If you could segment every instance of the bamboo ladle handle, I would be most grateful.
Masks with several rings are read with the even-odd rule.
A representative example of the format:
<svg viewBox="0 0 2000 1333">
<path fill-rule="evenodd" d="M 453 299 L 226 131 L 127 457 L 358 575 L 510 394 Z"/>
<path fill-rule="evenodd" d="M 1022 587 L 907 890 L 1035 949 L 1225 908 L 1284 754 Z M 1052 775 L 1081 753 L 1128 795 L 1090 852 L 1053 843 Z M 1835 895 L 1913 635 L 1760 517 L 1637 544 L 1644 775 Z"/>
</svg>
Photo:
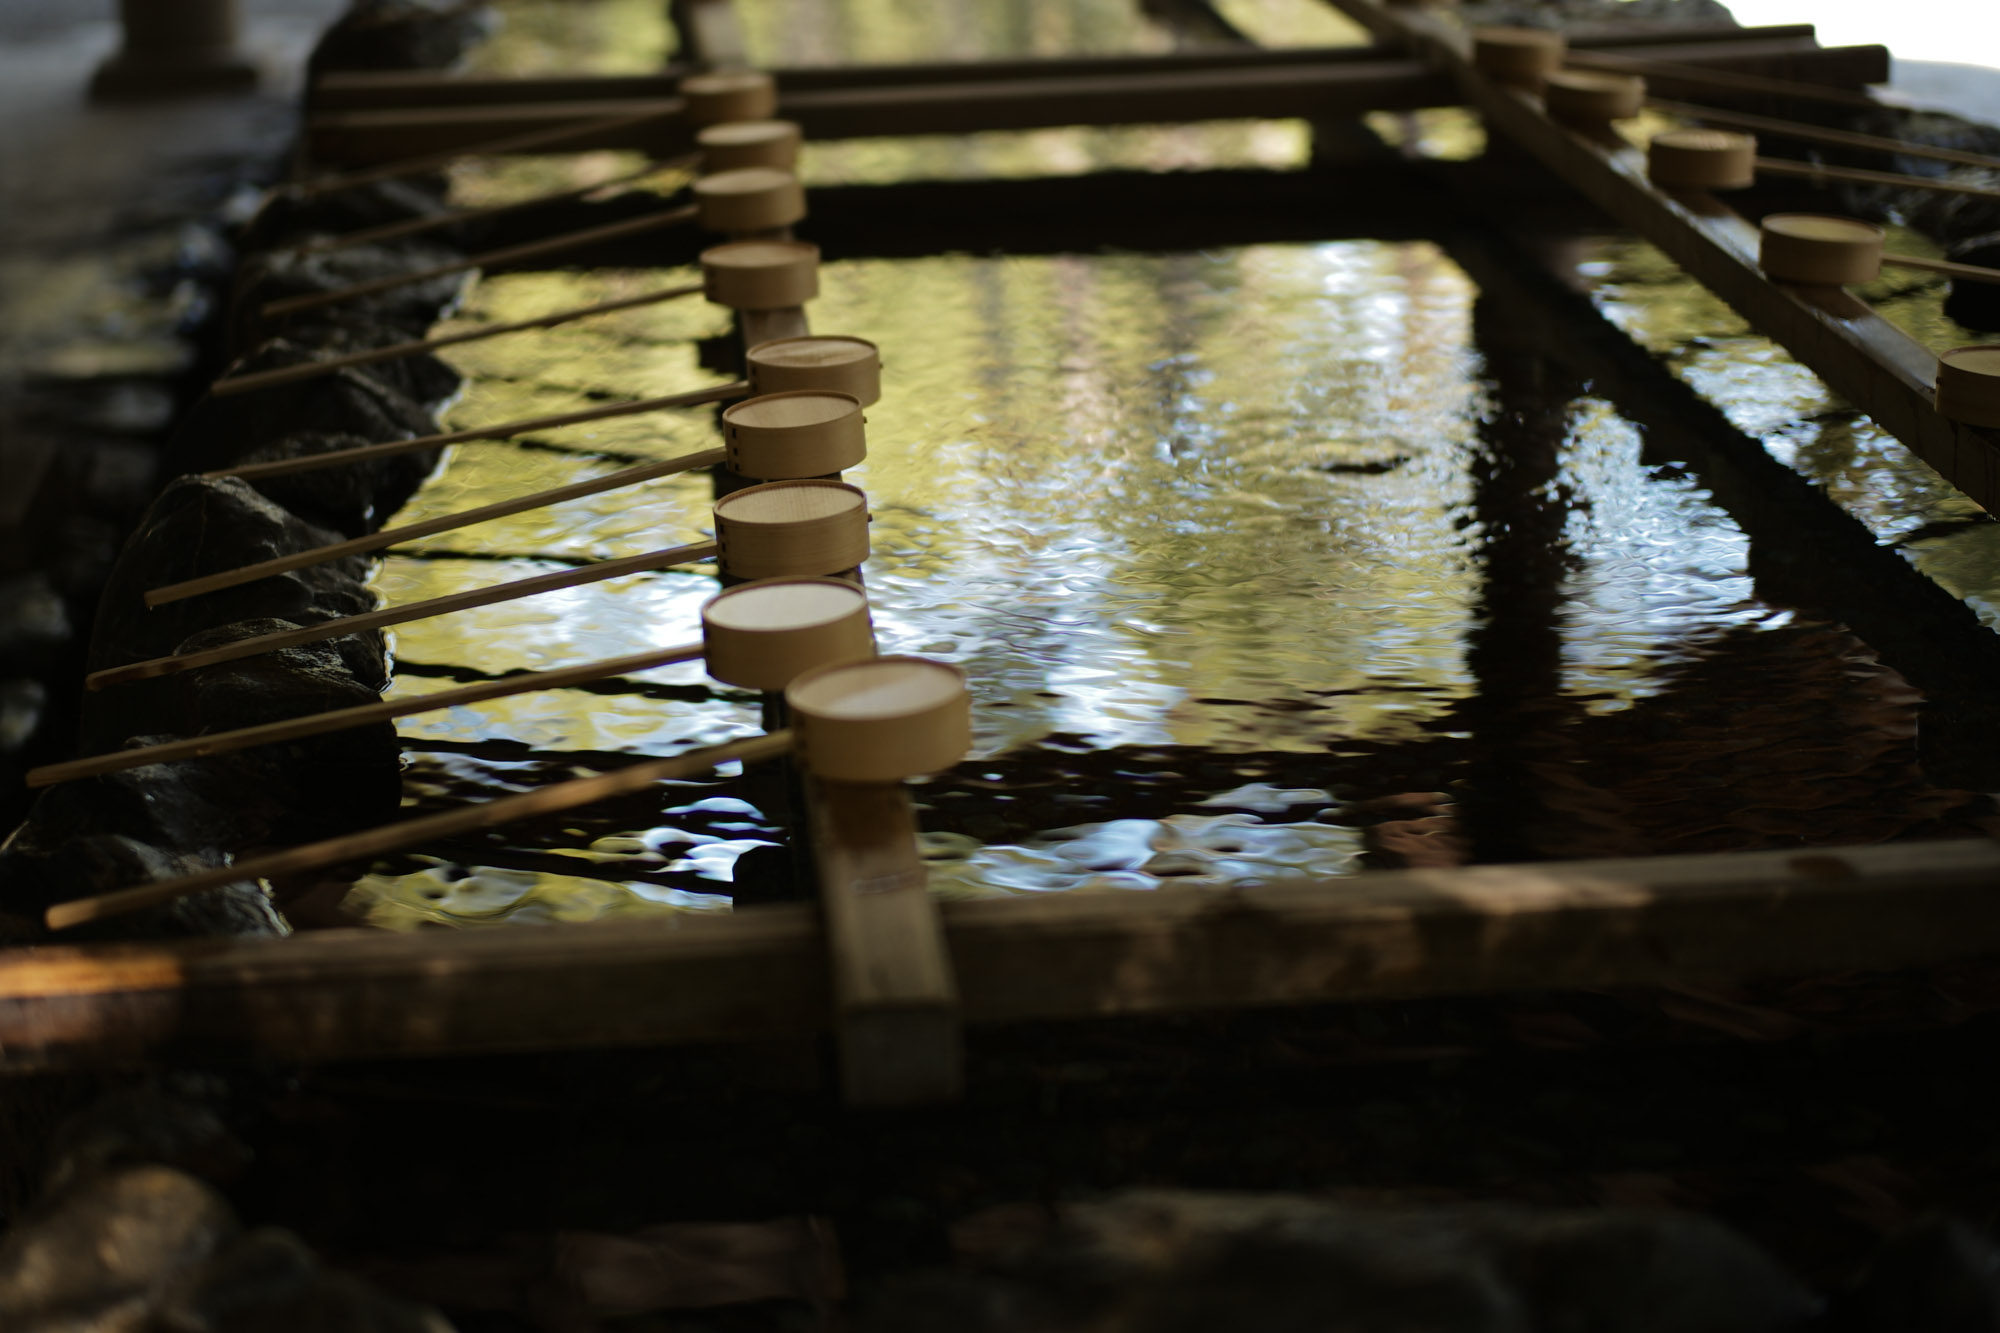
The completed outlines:
<svg viewBox="0 0 2000 1333">
<path fill-rule="evenodd" d="M 232 396 L 261 388 L 305 381 L 334 373 L 340 369 L 383 362 L 517 332 L 553 328 L 592 316 L 652 305 L 701 293 L 705 287 L 697 283 L 560 311 L 528 319 L 485 325 L 479 328 L 351 352 L 273 369 L 226 376 L 212 383 L 209 392 L 214 397 Z"/>
<path fill-rule="evenodd" d="M 35 768 L 26 775 L 27 786 L 38 787 L 154 764 L 232 752 L 525 693 L 564 688 L 701 658 L 704 644 L 695 643 L 573 666 L 508 675 L 498 679 L 412 697 L 332 710 L 159 744 L 116 751 Z"/>
<path fill-rule="evenodd" d="M 373 461 L 413 452 L 421 452 L 467 442 L 507 439 L 521 434 L 748 396 L 751 387 L 748 381 L 734 381 L 702 390 L 472 428 L 457 431 L 367 445 L 325 453 L 239 465 L 202 474 L 207 479 L 238 478 L 251 481 Z"/>
<path fill-rule="evenodd" d="M 143 679 L 152 678 L 286 648 L 537 595 L 710 558 L 719 552 L 715 542 L 700 542 L 616 559 L 373 611 L 346 616 L 295 629 L 258 636 L 208 649 L 145 660 L 95 672 L 85 678 L 86 687 L 92 690 Z"/>
<path fill-rule="evenodd" d="M 724 463 L 728 451 L 715 448 L 616 471 L 594 478 L 432 518 L 245 566 L 154 589 L 145 594 L 146 606 L 154 607 L 286 572 L 389 547 L 408 541 L 656 479 Z"/>
<path fill-rule="evenodd" d="M 411 284 L 531 258 L 544 257 L 568 250 L 694 221 L 699 212 L 695 204 L 489 251 L 406 273 L 394 274 L 328 291 L 314 292 L 269 302 L 258 308 L 260 318 L 271 319 L 317 309 Z"/>
<path fill-rule="evenodd" d="M 491 828 L 522 819 L 579 808 L 612 797 L 640 791 L 659 782 L 690 777 L 730 761 L 749 763 L 783 754 L 791 748 L 792 732 L 782 731 L 693 750 L 668 758 L 641 762 L 619 770 L 317 842 L 239 861 L 233 865 L 54 905 L 43 917 L 49 929 L 60 930 L 156 905 L 229 884 L 316 871 L 449 837 Z"/>
</svg>

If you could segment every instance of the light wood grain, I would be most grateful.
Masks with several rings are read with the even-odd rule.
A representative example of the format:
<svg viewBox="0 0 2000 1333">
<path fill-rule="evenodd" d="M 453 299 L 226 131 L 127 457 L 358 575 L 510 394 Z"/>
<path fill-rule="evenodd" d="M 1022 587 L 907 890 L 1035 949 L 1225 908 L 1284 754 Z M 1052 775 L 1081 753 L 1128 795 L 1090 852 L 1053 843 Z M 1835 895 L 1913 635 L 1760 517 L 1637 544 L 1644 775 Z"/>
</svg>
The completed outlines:
<svg viewBox="0 0 2000 1333">
<path fill-rule="evenodd" d="M 340 731 L 433 711 L 463 706 L 524 693 L 564 688 L 701 658 L 704 647 L 697 643 L 566 667 L 519 673 L 494 680 L 405 698 L 334 710 L 155 745 L 132 748 L 36 768 L 26 774 L 27 785 L 34 788 L 149 765 L 235 751 Z"/>
<path fill-rule="evenodd" d="M 229 884 L 325 871 L 446 837 L 454 837 L 522 819 L 574 809 L 670 780 L 692 777 L 729 761 L 754 762 L 782 754 L 790 747 L 790 734 L 779 732 L 689 751 L 675 757 L 642 762 L 610 773 L 570 781 L 437 814 L 241 860 L 233 865 L 55 905 L 45 912 L 49 929 L 60 930 L 158 905 Z"/>
<path fill-rule="evenodd" d="M 260 318 L 275 319 L 364 297 L 406 285 L 532 258 L 545 258 L 606 241 L 623 238 L 693 221 L 699 211 L 693 206 L 687 206 L 471 255 L 459 260 L 392 275 L 328 291 L 310 293 L 266 303 L 259 310 Z"/>
<path fill-rule="evenodd" d="M 844 1089 L 850 1103 L 868 1106 L 904 1106 L 947 1101 L 958 1096 L 963 1076 L 958 992 L 937 906 L 927 889 L 927 874 L 914 836 L 915 817 L 908 791 L 898 784 L 851 784 L 810 780 L 808 792 Z"/>
<path fill-rule="evenodd" d="M 99 671 L 86 677 L 85 686 L 92 690 L 175 673 L 281 649 L 405 623 L 711 558 L 718 552 L 713 542 L 701 542 L 598 563 L 335 619 L 296 629 L 252 637 L 214 648 L 152 659 Z"/>
<path fill-rule="evenodd" d="M 343 368 L 379 363 L 523 331 L 549 329 L 598 315 L 639 308 L 702 293 L 703 284 L 692 284 L 560 311 L 528 319 L 487 325 L 473 329 L 322 358 L 274 369 L 229 375 L 214 382 L 209 391 L 214 397 L 227 397 L 266 387 L 301 382 L 331 374 Z"/>
<path fill-rule="evenodd" d="M 533 418 L 517 420 L 427 436 L 378 443 L 325 453 L 239 465 L 202 474 L 211 479 L 235 477 L 251 481 L 373 461 L 414 452 L 422 452 L 468 442 L 503 440 L 527 433 L 745 397 L 751 389 L 747 381 L 735 381 L 701 390 Z"/>
<path fill-rule="evenodd" d="M 150 608 L 279 574 L 377 550 L 408 541 L 669 476 L 718 465 L 726 460 L 726 450 L 717 448 L 623 469 L 593 478 L 431 518 L 320 547 L 154 589 L 144 596 Z"/>
</svg>

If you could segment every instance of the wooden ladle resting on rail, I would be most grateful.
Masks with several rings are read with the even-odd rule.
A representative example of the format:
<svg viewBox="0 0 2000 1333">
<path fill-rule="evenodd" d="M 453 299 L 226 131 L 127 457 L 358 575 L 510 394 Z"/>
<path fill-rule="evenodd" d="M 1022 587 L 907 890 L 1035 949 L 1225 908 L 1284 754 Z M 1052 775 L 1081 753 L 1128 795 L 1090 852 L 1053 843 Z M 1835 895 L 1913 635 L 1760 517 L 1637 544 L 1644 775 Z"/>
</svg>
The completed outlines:
<svg viewBox="0 0 2000 1333">
<path fill-rule="evenodd" d="M 102 754 L 36 768 L 27 773 L 28 786 L 38 787 L 141 767 L 297 740 L 415 715 L 471 705 L 521 694 L 568 688 L 699 659 L 705 660 L 709 675 L 727 684 L 762 691 L 779 691 L 803 670 L 830 662 L 872 656 L 875 650 L 866 594 L 855 584 L 832 577 L 794 577 L 756 580 L 722 592 L 701 607 L 702 641 L 564 667 L 516 673 L 469 685 Z"/>
<path fill-rule="evenodd" d="M 716 539 L 657 550 L 327 621 L 204 649 L 136 662 L 95 672 L 84 683 L 93 690 L 306 644 L 636 574 L 716 559 L 727 574 L 747 579 L 794 575 L 820 575 L 852 569 L 866 559 L 868 518 L 865 498 L 857 488 L 825 478 L 771 483 L 738 491 L 716 502 L 714 516 Z"/>
<path fill-rule="evenodd" d="M 672 779 L 692 777 L 725 762 L 756 762 L 796 749 L 805 768 L 820 777 L 846 783 L 891 783 L 950 767 L 962 758 L 970 745 L 970 703 L 963 674 L 948 664 L 912 657 L 885 657 L 829 663 L 796 676 L 784 690 L 794 729 L 634 764 L 623 769 L 240 861 L 233 865 L 55 905 L 44 914 L 47 926 L 60 930 L 234 883 L 315 872 L 530 817 L 578 808 Z"/>
<path fill-rule="evenodd" d="M 725 464 L 740 476 L 772 481 L 836 475 L 866 458 L 864 420 L 860 400 L 843 392 L 797 390 L 747 399 L 724 410 L 725 446 L 618 470 L 597 477 L 411 523 L 150 590 L 145 597 L 148 607 L 164 604 L 425 537 L 686 472 Z"/>
</svg>

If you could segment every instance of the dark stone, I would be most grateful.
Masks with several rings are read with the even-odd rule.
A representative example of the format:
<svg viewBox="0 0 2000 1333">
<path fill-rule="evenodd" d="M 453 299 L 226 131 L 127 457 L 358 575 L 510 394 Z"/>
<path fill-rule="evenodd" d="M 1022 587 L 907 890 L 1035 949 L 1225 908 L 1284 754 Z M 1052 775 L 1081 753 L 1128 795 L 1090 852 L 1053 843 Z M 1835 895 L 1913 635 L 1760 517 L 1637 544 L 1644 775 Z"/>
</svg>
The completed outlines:
<svg viewBox="0 0 2000 1333">
<path fill-rule="evenodd" d="M 67 1333 L 135 1333 L 146 1326 L 146 1314 L 181 1273 L 207 1260 L 236 1232 L 236 1223 L 226 1203 L 211 1187 L 188 1175 L 162 1166 L 141 1166 L 93 1178 L 52 1198 L 0 1239 L 0 1328 L 23 1331 L 60 1329 Z"/>
<path fill-rule="evenodd" d="M 304 522 L 233 478 L 182 477 L 169 485 L 153 504 L 128 543 L 103 592 L 88 658 L 91 671 L 179 651 L 191 638 L 237 622 L 282 620 L 300 626 L 371 610 L 376 600 L 362 584 L 368 565 L 361 557 L 347 557 L 155 607 L 146 606 L 144 593 L 160 586 L 338 542 L 341 533 Z M 384 684 L 379 634 L 337 640 L 358 679 L 377 687 Z M 87 729 L 103 736 L 98 714 L 116 714 L 130 686 L 91 695 L 85 710 Z M 117 744 L 136 730 L 159 730 L 161 723 L 141 720 L 135 728 L 111 736 L 108 744 Z"/>
<path fill-rule="evenodd" d="M 490 33 L 494 23 L 484 7 L 466 4 L 463 0 L 369 0 L 357 4 L 321 38 L 308 63 L 308 80 L 330 70 L 438 69 L 452 65 Z"/>
<path fill-rule="evenodd" d="M 246 347 L 307 320 L 320 321 L 333 309 L 392 328 L 405 338 L 421 338 L 442 312 L 456 305 L 469 278 L 464 272 L 402 283 L 370 295 L 346 299 L 334 305 L 268 319 L 261 314 L 263 305 L 288 298 L 334 291 L 365 282 L 415 273 L 463 259 L 463 253 L 431 240 L 409 240 L 381 246 L 356 246 L 319 253 L 271 251 L 249 257 L 240 268 L 228 305 L 229 345 Z"/>
<path fill-rule="evenodd" d="M 53 1163 L 47 1189 L 54 1195 L 84 1180 L 131 1167 L 150 1164 L 169 1166 L 217 1185 L 235 1178 L 249 1164 L 250 1153 L 204 1099 L 179 1095 L 151 1080 L 102 1096 L 59 1125 L 48 1150 Z"/>
<path fill-rule="evenodd" d="M 308 381 L 230 397 L 203 396 L 165 446 L 164 471 L 170 475 L 214 471 L 241 461 L 245 455 L 287 437 L 305 434 L 343 434 L 378 442 L 439 433 L 439 426 L 432 413 L 363 368 L 345 368 Z"/>
<path fill-rule="evenodd" d="M 90 834 L 74 837 L 39 855 L 35 849 L 10 847 L 0 867 L 0 923 L 9 944 L 46 941 L 41 915 L 49 906 L 210 869 L 222 863 L 222 853 L 174 854 L 121 834 Z M 202 938 L 222 936 L 283 936 L 290 930 L 257 884 L 228 885 L 72 929 L 63 936 L 72 942 L 94 939 Z"/>
<path fill-rule="evenodd" d="M 294 1234 L 268 1227 L 247 1234 L 190 1273 L 166 1301 L 164 1324 L 178 1333 L 450 1333 L 450 1325 L 434 1311 L 387 1294 L 350 1275 L 326 1269 Z"/>
<path fill-rule="evenodd" d="M 442 451 L 427 450 L 395 455 L 367 462 L 252 480 L 247 483 L 266 498 L 306 520 L 354 537 L 377 530 L 410 499 L 436 466 Z M 302 433 L 248 453 L 240 461 L 246 463 L 340 452 L 372 443 L 357 436 Z"/>
<path fill-rule="evenodd" d="M 288 327 L 284 335 L 261 344 L 229 370 L 233 374 L 283 367 L 335 355 L 368 350 L 410 341 L 404 331 L 337 311 Z M 435 406 L 453 397 L 463 385 L 463 375 L 432 354 L 415 354 L 372 363 L 358 369 L 419 405 Z M 284 385 L 252 393 L 282 393 Z"/>
<path fill-rule="evenodd" d="M 2000 331 L 2000 284 L 1970 282 L 1953 280 L 1943 306 L 1944 313 L 1962 326 L 1984 332 Z M 1988 267 L 2000 267 L 2000 229 L 1961 240 L 1948 247 L 1946 257 L 1955 262 Z"/>
<path fill-rule="evenodd" d="M 1835 1299 L 1822 1333 L 1990 1333 L 2000 1333 L 2000 1252 L 1986 1236 L 1955 1220 L 1934 1218 L 1917 1223 L 1890 1240 L 1856 1283 Z"/>
<path fill-rule="evenodd" d="M 270 250 L 318 236 L 337 235 L 445 212 L 446 179 L 440 175 L 382 181 L 319 194 L 300 194 L 281 189 L 271 192 L 238 235 L 237 244 L 246 253 Z M 447 228 L 428 233 L 430 239 L 451 242 L 456 239 Z"/>
</svg>

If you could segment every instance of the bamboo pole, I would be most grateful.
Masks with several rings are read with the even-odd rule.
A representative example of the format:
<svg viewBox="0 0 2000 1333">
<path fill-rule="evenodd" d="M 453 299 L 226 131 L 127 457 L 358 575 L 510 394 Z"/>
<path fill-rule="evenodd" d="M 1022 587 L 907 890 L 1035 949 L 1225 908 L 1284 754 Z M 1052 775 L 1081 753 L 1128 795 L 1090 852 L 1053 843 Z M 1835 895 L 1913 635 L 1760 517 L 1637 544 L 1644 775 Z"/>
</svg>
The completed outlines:
<svg viewBox="0 0 2000 1333">
<path fill-rule="evenodd" d="M 295 183 L 282 188 L 297 197 L 308 198 L 423 173 L 450 166 L 462 157 L 515 153 L 620 130 L 681 113 L 683 103 L 677 98 L 662 101 L 647 110 L 607 116 L 575 119 L 560 125 L 486 140 L 455 148 L 420 155 L 316 180 Z"/>
<path fill-rule="evenodd" d="M 1571 51 L 1566 52 L 1567 63 L 1585 68 L 1625 73 L 1642 74 L 1668 80 L 1707 85 L 1737 92 L 1757 92 L 1797 101 L 1815 102 L 1867 109 L 1882 109 L 1883 104 L 1865 93 L 1741 72 L 1724 71 L 1691 64 L 1641 58 L 1607 52 Z"/>
<path fill-rule="evenodd" d="M 482 326 L 476 329 L 373 348 L 262 371 L 226 376 L 212 383 L 209 392 L 216 397 L 232 396 L 257 389 L 304 381 L 334 373 L 340 369 L 392 360 L 517 332 L 551 328 L 596 315 L 643 307 L 702 293 L 704 286 L 698 283 L 564 310 L 534 318 Z"/>
<path fill-rule="evenodd" d="M 1917 176 L 1859 168 L 1830 166 L 1757 156 L 1754 160 L 1755 168 L 1762 173 L 1805 179 L 1816 182 L 1835 181 L 2000 199 L 2000 190 L 1942 179 Z"/>
<path fill-rule="evenodd" d="M 594 478 L 432 518 L 344 541 L 293 553 L 254 564 L 169 585 L 146 592 L 145 601 L 151 608 L 294 570 L 376 550 L 412 540 L 660 478 L 720 464 L 728 457 L 725 448 L 715 448 L 620 470 Z"/>
<path fill-rule="evenodd" d="M 578 779 L 429 816 L 328 839 L 182 877 L 58 904 L 45 912 L 45 923 L 56 931 L 153 906 L 233 883 L 326 870 L 338 865 L 527 818 L 569 810 L 646 788 L 658 782 L 689 777 L 730 761 L 753 762 L 785 753 L 791 746 L 791 732 L 785 731 L 700 748 L 669 758 L 641 762 L 611 773 Z"/>
<path fill-rule="evenodd" d="M 750 387 L 747 381 L 734 381 L 702 390 L 534 418 L 523 419 L 440 434 L 379 443 L 320 454 L 240 465 L 201 474 L 208 479 L 237 478 L 250 481 L 360 463 L 474 441 L 501 440 L 531 432 L 714 402 L 748 395 Z"/>
<path fill-rule="evenodd" d="M 524 259 L 553 255 L 571 249 L 635 235 L 695 220 L 699 209 L 694 204 L 491 251 L 401 274 L 394 274 L 329 291 L 309 293 L 263 304 L 258 313 L 261 318 L 274 319 L 363 297 L 402 286 Z"/>
<path fill-rule="evenodd" d="M 369 612 L 346 616 L 295 629 L 257 636 L 209 649 L 146 660 L 95 672 L 85 678 L 86 687 L 91 690 L 165 675 L 286 648 L 608 580 L 619 577 L 703 560 L 718 554 L 715 542 L 700 542 L 612 560 Z"/>
<path fill-rule="evenodd" d="M 40 767 L 26 774 L 26 784 L 34 788 L 151 765 L 242 750 L 520 694 L 563 688 L 697 659 L 703 655 L 703 644 L 695 643 L 567 667 L 522 673 L 419 696 L 333 710 L 159 744 L 116 751 Z"/>
<path fill-rule="evenodd" d="M 690 153 L 649 164 L 645 167 L 592 184 L 574 187 L 521 199 L 424 215 L 318 238 L 285 248 L 288 253 L 304 256 L 318 254 L 399 238 L 500 215 L 530 207 L 559 203 L 587 197 L 600 191 L 631 184 L 666 171 L 687 169 L 699 163 L 700 153 Z"/>
<path fill-rule="evenodd" d="M 1881 256 L 1884 266 L 1893 266 L 1947 275 L 1959 280 L 1990 284 L 2000 284 L 2000 269 L 1900 254 L 1891 252 Z"/>
<path fill-rule="evenodd" d="M 1833 129 L 1806 123 L 1649 97 L 1647 106 L 1673 115 L 1808 142 L 1818 142 L 1977 167 L 2000 170 L 2000 157 L 1850 131 Z"/>
</svg>

